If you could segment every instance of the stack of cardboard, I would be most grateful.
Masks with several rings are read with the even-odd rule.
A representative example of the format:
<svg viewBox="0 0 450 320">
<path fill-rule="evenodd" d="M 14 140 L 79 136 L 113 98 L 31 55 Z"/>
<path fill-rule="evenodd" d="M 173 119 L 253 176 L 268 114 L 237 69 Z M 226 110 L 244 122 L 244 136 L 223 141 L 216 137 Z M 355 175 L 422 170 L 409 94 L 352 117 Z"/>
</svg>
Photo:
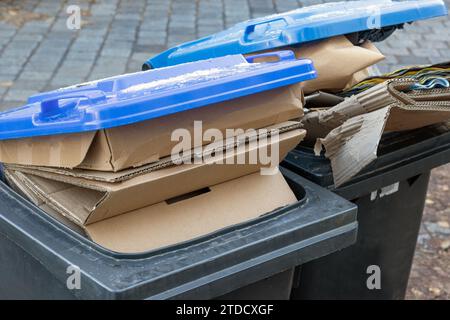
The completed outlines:
<svg viewBox="0 0 450 320">
<path fill-rule="evenodd" d="M 95 131 L 0 141 L 0 161 L 5 163 L 5 175 L 11 185 L 45 211 L 78 232 L 85 234 L 95 242 L 111 250 L 122 252 L 141 252 L 189 240 L 257 217 L 296 201 L 295 196 L 277 169 L 278 162 L 303 139 L 306 133 L 297 121 L 290 120 L 302 118 L 302 90 L 297 84 L 165 116 L 128 125 Z M 195 138 L 190 141 L 190 152 L 174 154 L 173 150 L 179 142 L 172 139 L 172 133 L 180 127 Z M 201 135 L 210 128 L 219 129 L 226 138 L 222 141 L 209 141 Z M 267 149 L 277 154 L 276 163 L 266 161 L 259 156 Z M 202 121 L 202 132 L 195 132 L 194 121 Z M 243 129 L 231 135 L 226 136 L 226 129 Z M 261 174 L 261 169 L 267 169 L 272 174 Z M 244 130 L 266 128 L 262 130 Z"/>
</svg>

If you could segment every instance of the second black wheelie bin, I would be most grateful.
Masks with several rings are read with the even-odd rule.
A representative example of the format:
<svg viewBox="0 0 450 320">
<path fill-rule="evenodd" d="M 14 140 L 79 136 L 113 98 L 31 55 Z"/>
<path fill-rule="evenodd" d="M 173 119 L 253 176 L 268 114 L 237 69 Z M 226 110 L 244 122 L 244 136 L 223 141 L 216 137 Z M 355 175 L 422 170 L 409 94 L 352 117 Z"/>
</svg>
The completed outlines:
<svg viewBox="0 0 450 320">
<path fill-rule="evenodd" d="M 450 162 L 450 128 L 446 125 L 437 125 L 407 132 L 386 134 L 382 139 L 378 151 L 379 157 L 355 177 L 338 188 L 334 187 L 330 161 L 324 157 L 316 157 L 312 149 L 300 146 L 286 157 L 283 166 L 353 202 L 358 206 L 358 219 L 359 227 L 357 241 L 354 245 L 339 252 L 303 265 L 300 272 L 300 286 L 293 289 L 292 299 L 403 299 L 405 296 L 423 212 L 431 169 Z"/>
</svg>

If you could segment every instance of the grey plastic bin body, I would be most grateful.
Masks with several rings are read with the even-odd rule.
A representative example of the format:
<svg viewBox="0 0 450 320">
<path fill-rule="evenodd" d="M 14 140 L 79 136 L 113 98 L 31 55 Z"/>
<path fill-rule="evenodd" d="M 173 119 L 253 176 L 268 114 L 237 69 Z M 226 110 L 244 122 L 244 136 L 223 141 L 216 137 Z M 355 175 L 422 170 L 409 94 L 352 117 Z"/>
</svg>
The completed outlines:
<svg viewBox="0 0 450 320">
<path fill-rule="evenodd" d="M 124 255 L 105 250 L 61 224 L 21 197 L 0 181 L 0 298 L 38 298 L 42 299 L 65 298 L 88 299 L 211 299 L 223 297 L 248 298 L 287 298 L 292 280 L 292 269 L 296 266 L 339 250 L 352 244 L 356 240 L 357 226 L 355 205 L 287 170 L 282 171 L 299 200 L 298 203 L 274 211 L 252 221 L 228 228 L 210 235 L 171 247 L 138 255 Z M 81 274 L 81 289 L 69 290 L 66 285 L 68 277 L 67 268 L 72 265 L 78 266 Z M 275 282 L 281 279 L 283 284 L 276 289 Z M 256 289 L 251 291 L 252 283 Z"/>
<path fill-rule="evenodd" d="M 345 185 L 334 189 L 330 163 L 325 157 L 316 158 L 311 149 L 299 147 L 289 154 L 282 165 L 350 200 L 358 206 L 358 222 L 359 226 L 356 244 L 341 251 L 303 265 L 301 269 L 300 286 L 293 290 L 292 298 L 297 299 L 404 299 L 407 287 L 423 212 L 431 169 L 450 162 L 450 132 L 444 127 L 429 127 L 404 133 L 393 133 L 385 136 L 380 145 L 378 159 Z M 379 270 L 381 288 L 374 288 L 375 280 L 371 279 L 368 287 L 367 280 L 375 273 L 374 268 Z"/>
</svg>

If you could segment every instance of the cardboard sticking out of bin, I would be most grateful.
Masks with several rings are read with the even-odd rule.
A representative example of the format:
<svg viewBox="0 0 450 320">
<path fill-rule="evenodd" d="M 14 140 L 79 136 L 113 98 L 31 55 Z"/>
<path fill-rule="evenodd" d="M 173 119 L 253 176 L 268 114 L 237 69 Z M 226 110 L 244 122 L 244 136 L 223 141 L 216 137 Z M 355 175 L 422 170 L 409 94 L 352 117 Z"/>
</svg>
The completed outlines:
<svg viewBox="0 0 450 320">
<path fill-rule="evenodd" d="M 258 171 L 264 168 L 275 168 L 281 159 L 302 140 L 306 132 L 300 129 L 292 129 L 299 124 L 291 121 L 277 126 L 281 131 L 288 130 L 280 134 L 277 140 L 262 134 L 252 138 L 245 145 L 234 146 L 222 152 L 218 149 L 208 149 L 204 151 L 201 163 L 184 164 L 156 170 L 143 171 L 134 176 L 126 175 L 126 180 L 118 179 L 120 173 L 101 174 L 97 175 L 93 172 L 84 173 L 80 171 L 55 171 L 45 168 L 18 166 L 7 166 L 6 168 L 17 170 L 29 176 L 29 180 L 34 185 L 29 187 L 33 189 L 43 197 L 47 197 L 58 208 L 59 212 L 76 223 L 82 226 L 149 205 L 174 197 Z M 276 152 L 276 163 L 263 163 L 260 157 L 265 151 L 271 156 L 270 152 Z M 217 150 L 215 157 L 206 157 L 213 150 Z M 37 176 L 44 178 L 35 180 Z"/>
<path fill-rule="evenodd" d="M 332 108 L 310 112 L 303 119 L 304 125 L 310 137 L 325 137 L 326 134 L 352 117 L 363 114 L 389 106 L 395 107 L 386 126 L 386 131 L 399 131 L 415 129 L 432 124 L 446 121 L 450 115 L 449 111 L 450 95 L 450 88 L 445 88 L 429 90 L 411 90 L 409 89 L 417 83 L 414 79 L 404 78 L 399 78 L 386 81 L 349 98 Z"/>
<path fill-rule="evenodd" d="M 203 131 L 213 127 L 222 131 L 225 137 L 226 128 L 261 128 L 302 116 L 302 91 L 297 85 L 293 85 L 260 93 L 253 95 L 179 113 L 172 115 L 140 122 L 134 124 L 102 130 L 61 135 L 41 136 L 22 139 L 0 140 L 0 161 L 6 163 L 71 168 L 80 168 L 105 171 L 117 171 L 131 167 L 138 167 L 148 163 L 155 162 L 166 156 L 170 155 L 172 149 L 179 141 L 171 141 L 171 133 L 178 128 L 183 128 L 187 130 L 193 135 L 195 120 L 203 122 Z M 198 147 L 199 141 L 192 139 L 192 147 Z"/>
<path fill-rule="evenodd" d="M 450 120 L 450 88 L 444 88 L 428 90 L 411 90 L 416 81 L 412 79 L 402 78 L 387 81 L 347 99 L 340 104 L 327 110 L 312 112 L 305 117 L 305 126 L 310 134 L 314 134 L 322 138 L 318 138 L 315 147 L 315 151 L 318 155 L 324 146 L 326 152 L 325 154 L 331 161 L 335 186 L 339 186 L 348 181 L 377 157 L 378 144 L 383 133 L 387 132 L 408 130 L 415 129 Z"/>
<path fill-rule="evenodd" d="M 384 59 L 384 55 L 368 40 L 361 45 L 354 45 L 346 36 L 338 36 L 316 42 L 307 44 L 297 47 L 287 47 L 286 49 L 293 51 L 297 58 L 307 58 L 313 61 L 318 75 L 316 79 L 305 82 L 301 84 L 305 94 L 312 93 L 319 90 L 333 92 L 339 91 L 351 86 L 369 76 L 368 68 Z"/>
<path fill-rule="evenodd" d="M 135 210 L 104 220 L 83 226 L 88 236 L 95 242 L 111 250 L 124 253 L 134 253 L 146 251 L 190 240 L 236 224 L 251 220 L 276 209 L 294 203 L 297 199 L 279 172 L 273 175 L 260 175 L 260 173 L 254 173 L 233 180 L 205 188 L 178 198 L 171 199 L 149 206 Z M 49 195 L 41 194 L 35 189 L 36 183 L 45 184 L 47 179 L 36 176 L 26 175 L 17 171 L 6 170 L 8 176 L 13 176 L 15 185 L 24 186 L 44 203 L 55 211 L 61 210 L 59 205 L 50 199 Z M 50 185 L 55 186 L 55 182 L 51 181 Z"/>
<path fill-rule="evenodd" d="M 174 166 L 175 163 L 185 163 L 188 161 L 194 161 L 195 158 L 207 153 L 211 153 L 215 151 L 224 153 L 224 149 L 228 149 L 235 150 L 235 147 L 239 145 L 241 146 L 251 140 L 260 140 L 266 137 L 270 140 L 270 136 L 273 130 L 279 134 L 301 128 L 301 123 L 297 121 L 288 121 L 276 124 L 271 126 L 254 130 L 247 130 L 236 136 L 232 136 L 220 141 L 213 142 L 207 145 L 194 148 L 178 154 L 172 154 L 159 160 L 159 161 L 144 165 L 139 167 L 126 169 L 116 172 L 102 171 L 74 168 L 76 169 L 70 169 L 54 167 L 38 166 L 32 166 L 17 164 L 5 164 L 10 168 L 18 170 L 24 170 L 39 171 L 57 174 L 65 176 L 102 182 L 115 183 L 128 180 L 137 176 Z M 301 139 L 303 139 L 306 132 L 301 130 Z"/>
</svg>

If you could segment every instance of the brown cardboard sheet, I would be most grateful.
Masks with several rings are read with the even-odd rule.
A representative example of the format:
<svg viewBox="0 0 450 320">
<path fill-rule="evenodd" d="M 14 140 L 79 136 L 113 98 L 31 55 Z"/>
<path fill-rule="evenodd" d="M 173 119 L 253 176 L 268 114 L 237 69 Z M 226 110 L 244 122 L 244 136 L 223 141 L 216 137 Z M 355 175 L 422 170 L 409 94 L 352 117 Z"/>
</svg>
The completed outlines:
<svg viewBox="0 0 450 320">
<path fill-rule="evenodd" d="M 45 136 L 22 139 L 4 140 L 0 141 L 0 162 L 17 164 L 69 168 L 79 168 L 104 171 L 116 171 L 139 166 L 157 161 L 169 155 L 178 141 L 171 141 L 171 135 L 174 130 L 180 128 L 187 129 L 192 134 L 195 121 L 202 121 L 202 129 L 216 128 L 223 132 L 227 129 L 239 128 L 244 129 L 252 128 L 257 129 L 293 119 L 300 118 L 303 114 L 302 104 L 303 94 L 299 85 L 293 85 L 263 92 L 256 94 L 171 115 L 119 127 L 91 132 L 50 136 Z M 191 147 L 197 147 L 210 142 L 193 139 Z"/>
<path fill-rule="evenodd" d="M 324 147 L 326 151 L 325 156 L 330 159 L 333 173 L 334 183 L 336 187 L 340 186 L 349 180 L 358 173 L 365 167 L 377 158 L 377 149 L 387 121 L 389 116 L 390 108 L 386 107 L 369 113 L 353 117 L 346 121 L 340 126 L 330 132 L 325 138 L 321 138 L 316 141 L 315 151 L 317 156 Z"/>
</svg>

